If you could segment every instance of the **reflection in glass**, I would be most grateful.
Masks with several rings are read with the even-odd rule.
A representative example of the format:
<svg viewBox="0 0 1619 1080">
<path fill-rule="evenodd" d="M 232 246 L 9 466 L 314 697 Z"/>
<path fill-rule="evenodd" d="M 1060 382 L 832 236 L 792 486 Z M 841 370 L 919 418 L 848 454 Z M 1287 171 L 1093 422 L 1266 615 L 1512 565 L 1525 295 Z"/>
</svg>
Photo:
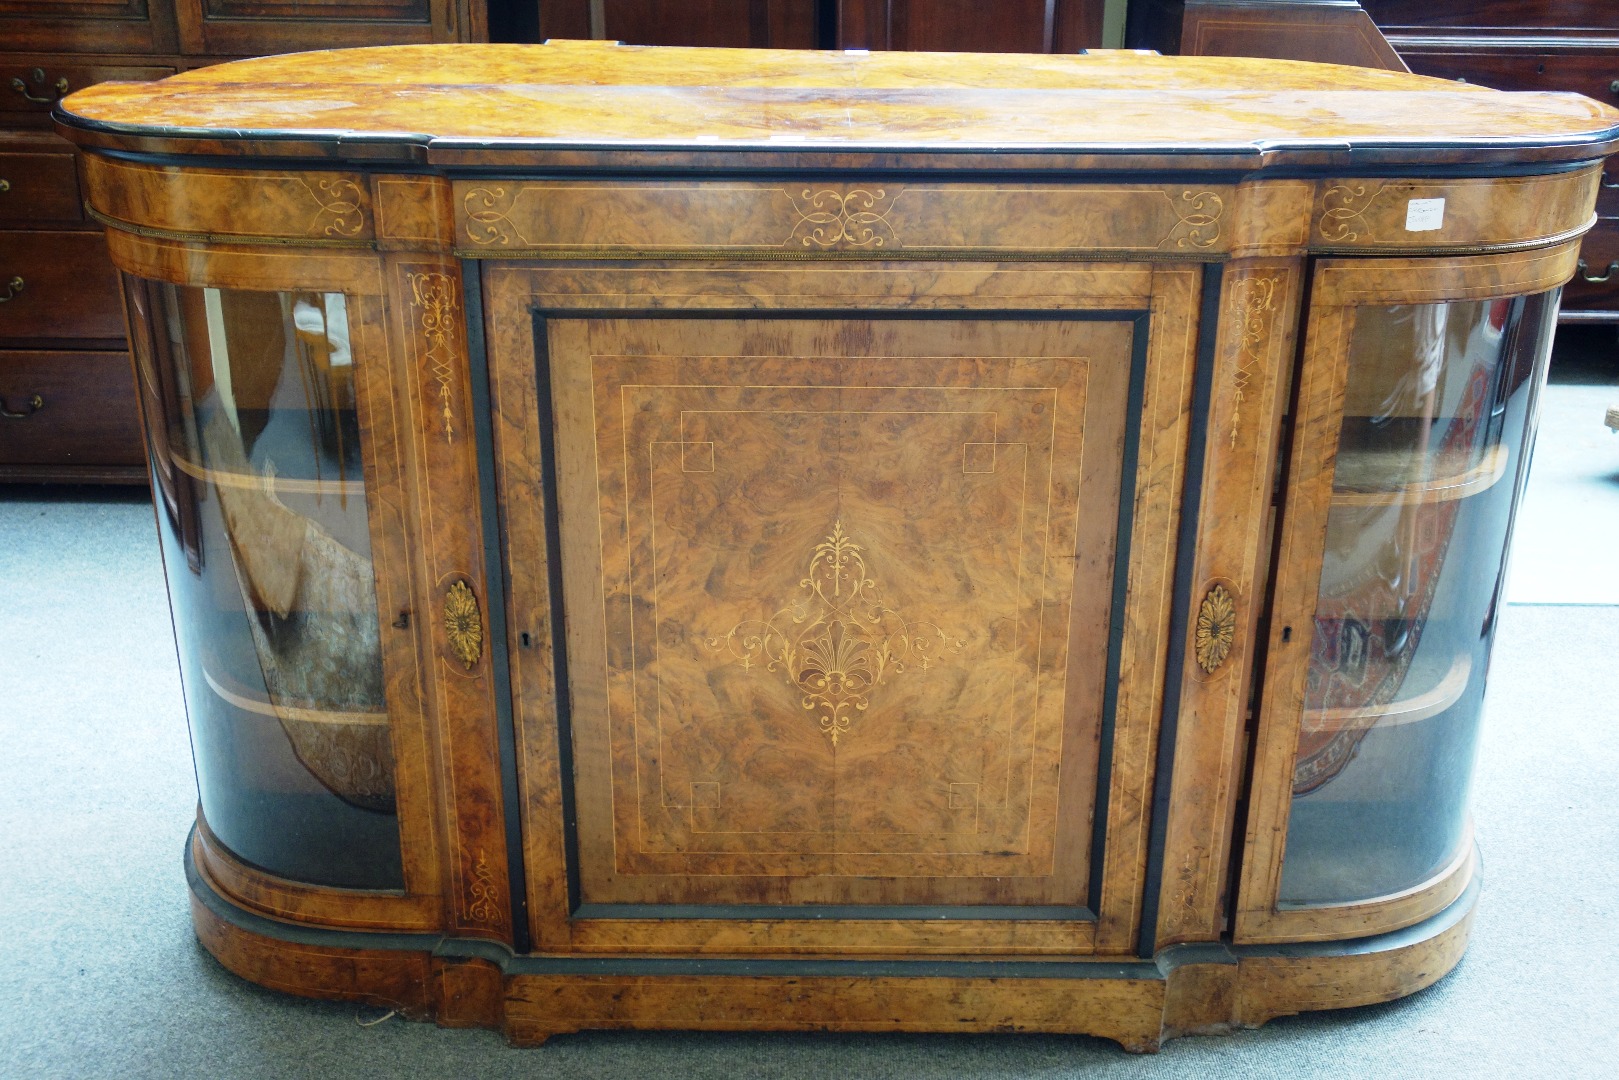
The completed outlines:
<svg viewBox="0 0 1619 1080">
<path fill-rule="evenodd" d="M 346 303 L 342 294 L 263 292 L 173 286 L 127 280 L 138 368 L 204 820 L 215 836 L 242 860 L 283 877 L 310 883 L 376 889 L 402 888 L 393 758 L 384 686 Z"/>
<path fill-rule="evenodd" d="M 1294 795 L 1279 900 L 1284 904 L 1344 903 L 1380 897 L 1420 886 L 1445 870 L 1470 844 L 1467 804 L 1490 642 L 1493 635 L 1512 508 L 1527 446 L 1532 401 L 1555 323 L 1555 292 L 1519 299 L 1357 309 L 1349 352 L 1347 384 L 1294 781 Z"/>
</svg>

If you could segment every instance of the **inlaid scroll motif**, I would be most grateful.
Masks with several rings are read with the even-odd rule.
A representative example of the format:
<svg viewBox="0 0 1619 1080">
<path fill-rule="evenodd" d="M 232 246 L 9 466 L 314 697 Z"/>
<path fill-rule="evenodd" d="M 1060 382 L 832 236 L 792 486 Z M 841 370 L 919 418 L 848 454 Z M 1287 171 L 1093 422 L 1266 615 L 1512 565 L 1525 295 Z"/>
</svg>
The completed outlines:
<svg viewBox="0 0 1619 1080">
<path fill-rule="evenodd" d="M 363 198 L 361 190 L 354 182 L 342 178 L 318 180 L 313 187 L 302 176 L 291 179 L 304 189 L 319 207 L 306 231 L 312 235 L 318 232 L 328 236 L 341 237 L 353 237 L 361 232 L 365 223 Z"/>
<path fill-rule="evenodd" d="M 1369 190 L 1366 184 L 1341 184 L 1328 188 L 1323 197 L 1323 210 L 1318 229 L 1323 240 L 1334 243 L 1352 243 L 1362 240 L 1361 231 L 1369 229 L 1370 225 L 1364 214 L 1383 189 L 1381 184 Z M 1365 239 L 1369 241 L 1374 238 L 1368 234 Z"/>
<path fill-rule="evenodd" d="M 1201 249 L 1212 247 L 1220 238 L 1223 201 L 1214 191 L 1181 191 L 1179 198 L 1169 196 L 1178 221 L 1159 245 L 1160 248 L 1170 245 L 1182 249 L 1190 248 Z"/>
<path fill-rule="evenodd" d="M 1236 448 L 1241 424 L 1241 410 L 1249 384 L 1264 359 L 1264 347 L 1270 336 L 1276 313 L 1275 296 L 1280 280 L 1278 276 L 1245 277 L 1237 281 L 1232 289 L 1231 316 L 1238 333 L 1236 370 L 1233 379 L 1233 409 L 1231 417 L 1230 446 Z"/>
<path fill-rule="evenodd" d="M 726 651 L 748 669 L 761 664 L 766 671 L 780 673 L 801 695 L 802 708 L 813 714 L 834 748 L 856 715 L 869 709 L 871 693 L 887 680 L 914 667 L 925 670 L 946 651 L 958 652 L 966 642 L 927 622 L 912 623 L 883 600 L 876 580 L 869 576 L 862 547 L 844 532 L 840 520 L 811 554 L 805 576 L 799 583 L 800 594 L 765 620 L 744 620 L 722 637 L 708 639 L 709 648 Z"/>
<path fill-rule="evenodd" d="M 456 328 L 457 304 L 455 283 L 450 275 L 436 272 L 407 274 L 412 291 L 411 306 L 422 338 L 425 343 L 425 357 L 431 374 L 438 386 L 441 428 L 447 443 L 453 443 L 455 414 L 452 403 L 456 366 L 456 357 L 451 337 Z"/>
<path fill-rule="evenodd" d="M 478 923 L 491 924 L 498 921 L 498 890 L 495 876 L 484 853 L 480 850 L 473 861 L 467 892 L 468 906 L 465 913 L 470 920 Z"/>
<path fill-rule="evenodd" d="M 522 238 L 510 216 L 516 195 L 509 195 L 505 187 L 477 187 L 468 191 L 462 200 L 467 219 L 467 238 L 475 244 L 487 246 L 510 246 L 514 236 Z"/>
<path fill-rule="evenodd" d="M 814 249 L 847 248 L 877 248 L 899 245 L 889 217 L 897 190 L 856 188 L 842 193 L 835 190 L 803 188 L 797 195 L 786 191 L 797 217 L 789 242 L 796 240 L 802 246 Z"/>
</svg>

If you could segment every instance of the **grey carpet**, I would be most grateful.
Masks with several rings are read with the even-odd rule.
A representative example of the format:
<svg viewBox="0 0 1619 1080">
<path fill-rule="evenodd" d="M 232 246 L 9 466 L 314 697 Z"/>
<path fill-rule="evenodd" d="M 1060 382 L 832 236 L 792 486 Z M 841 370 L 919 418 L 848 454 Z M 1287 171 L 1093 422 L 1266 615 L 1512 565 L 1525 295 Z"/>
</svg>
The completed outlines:
<svg viewBox="0 0 1619 1080">
<path fill-rule="evenodd" d="M 1429 991 L 1390 1005 L 1279 1020 L 1256 1032 L 1174 1041 L 1157 1057 L 1135 1058 L 1100 1040 L 1067 1037 L 592 1033 L 559 1037 L 540 1049 L 511 1050 L 494 1034 L 392 1020 L 364 1029 L 355 1022 L 378 1011 L 288 997 L 251 986 L 222 970 L 192 938 L 180 855 L 193 810 L 194 786 L 151 512 L 142 495 L 0 488 L 0 928 L 0 1077 L 683 1077 L 1154 1077 L 1612 1077 L 1619 1074 L 1614 984 L 1619 967 L 1619 801 L 1619 710 L 1614 703 L 1619 607 L 1507 607 L 1491 680 L 1477 799 L 1478 837 L 1485 854 L 1485 889 L 1470 951 L 1457 972 Z"/>
</svg>

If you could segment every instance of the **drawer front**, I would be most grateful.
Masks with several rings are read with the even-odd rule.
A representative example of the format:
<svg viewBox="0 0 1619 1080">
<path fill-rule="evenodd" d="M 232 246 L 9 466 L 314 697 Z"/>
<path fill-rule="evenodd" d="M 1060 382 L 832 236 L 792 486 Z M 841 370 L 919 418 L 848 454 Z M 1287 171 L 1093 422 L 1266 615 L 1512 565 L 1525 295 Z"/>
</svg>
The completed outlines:
<svg viewBox="0 0 1619 1080">
<path fill-rule="evenodd" d="M 1597 195 L 1596 212 L 1600 218 L 1619 218 L 1619 164 L 1610 159 L 1608 163 Z"/>
<path fill-rule="evenodd" d="M 1564 289 L 1563 308 L 1569 310 L 1619 310 L 1619 218 L 1603 218 L 1583 240 L 1580 256 L 1582 265 Z"/>
<path fill-rule="evenodd" d="M 141 465 L 144 459 L 129 356 L 124 352 L 0 351 L 0 465 Z"/>
<path fill-rule="evenodd" d="M 1619 29 L 1619 8 L 1609 0 L 1496 0 L 1468 0 L 1464 3 L 1436 3 L 1431 0 L 1361 0 L 1361 6 L 1385 32 L 1422 30 L 1432 32 L 1448 30 L 1499 31 L 1552 30 L 1557 31 Z"/>
<path fill-rule="evenodd" d="M 108 255 L 105 238 L 98 232 L 39 231 L 0 232 L 0 298 L 0 339 L 80 339 L 118 341 L 124 338 L 123 315 L 117 275 Z"/>
<path fill-rule="evenodd" d="M 150 0 L 0 0 L 0 41 L 5 41 L 8 49 L 46 52 L 69 51 L 85 54 L 152 54 L 176 50 L 171 5 Z"/>
<path fill-rule="evenodd" d="M 1583 94 L 1605 104 L 1619 105 L 1619 94 L 1612 89 L 1612 84 L 1619 79 L 1619 52 L 1606 49 L 1571 49 L 1567 51 L 1539 51 L 1504 48 L 1498 51 L 1452 51 L 1420 48 L 1400 48 L 1400 54 L 1414 73 L 1468 82 L 1501 90 L 1522 91 L 1570 91 Z"/>
<path fill-rule="evenodd" d="M 456 0 L 277 0 L 176 0 L 175 7 L 180 39 L 185 53 L 221 56 L 291 52 L 302 50 L 468 40 L 472 28 L 465 26 Z"/>
<path fill-rule="evenodd" d="M 0 126 L 50 128 L 50 111 L 61 97 L 94 84 L 106 81 L 151 81 L 176 73 L 173 67 L 112 65 L 71 61 L 63 63 L 8 58 L 0 62 Z"/>
<path fill-rule="evenodd" d="M 16 153 L 0 152 L 0 227 L 26 227 L 44 224 L 78 222 L 84 219 L 76 170 L 72 153 Z"/>
</svg>

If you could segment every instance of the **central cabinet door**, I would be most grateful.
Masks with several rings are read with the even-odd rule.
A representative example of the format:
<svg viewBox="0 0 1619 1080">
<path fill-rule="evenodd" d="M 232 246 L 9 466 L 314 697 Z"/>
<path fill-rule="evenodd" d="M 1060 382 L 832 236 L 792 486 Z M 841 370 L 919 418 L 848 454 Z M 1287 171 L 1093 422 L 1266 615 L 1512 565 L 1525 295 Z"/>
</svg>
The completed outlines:
<svg viewBox="0 0 1619 1080">
<path fill-rule="evenodd" d="M 549 327 L 557 438 L 582 898 L 595 903 L 1084 905 L 1101 723 L 1131 337 L 1129 323 L 1057 321 L 560 319 Z"/>
<path fill-rule="evenodd" d="M 659 921 L 678 940 L 683 921 L 861 922 L 845 939 L 898 949 L 923 940 L 904 928 L 942 919 L 1000 923 L 984 947 L 1084 953 L 1096 947 L 1097 908 L 1104 906 L 1109 791 L 1122 790 L 1126 825 L 1142 823 L 1152 698 L 1131 697 L 1127 763 L 1117 753 L 1125 608 L 1163 598 L 1174 545 L 1166 543 L 1182 440 L 1154 438 L 1152 492 L 1137 491 L 1141 415 L 1165 413 L 1173 434 L 1183 415 L 1152 381 L 1148 313 L 612 313 L 551 311 L 531 315 L 534 448 L 551 478 L 551 552 L 536 550 L 535 506 L 507 481 L 503 497 L 513 526 L 507 556 L 517 634 L 538 621 L 527 607 L 549 565 L 553 627 L 566 625 L 554 653 L 554 730 L 517 684 L 531 831 L 547 829 L 548 740 L 555 740 L 563 843 L 529 846 L 530 861 L 566 860 L 569 920 L 596 924 L 592 941 L 630 946 L 627 921 Z M 490 320 L 499 411 L 511 424 L 521 352 L 497 289 Z M 1141 510 L 1166 579 L 1127 600 L 1126 564 Z M 1140 894 L 1141 831 L 1126 828 L 1111 888 L 1128 911 Z M 1190 323 L 1177 347 L 1169 397 L 1185 397 Z M 794 942 L 791 925 L 732 939 L 739 945 Z M 1157 669 L 1150 640 L 1131 644 L 1149 679 Z M 1016 932 L 1022 921 L 1046 924 L 1032 937 Z M 531 882 L 556 875 L 531 864 Z"/>
</svg>

